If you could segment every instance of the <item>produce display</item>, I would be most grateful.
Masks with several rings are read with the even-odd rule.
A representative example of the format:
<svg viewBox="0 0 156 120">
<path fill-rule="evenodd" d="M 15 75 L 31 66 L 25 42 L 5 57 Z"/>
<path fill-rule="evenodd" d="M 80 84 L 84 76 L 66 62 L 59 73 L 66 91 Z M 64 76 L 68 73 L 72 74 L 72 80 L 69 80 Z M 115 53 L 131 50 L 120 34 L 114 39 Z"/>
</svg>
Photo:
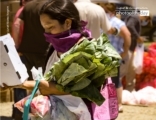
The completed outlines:
<svg viewBox="0 0 156 120">
<path fill-rule="evenodd" d="M 140 74 L 136 75 L 136 90 L 142 89 L 143 88 L 147 86 L 151 86 L 155 88 L 156 88 L 156 43 L 152 43 L 149 47 L 147 52 L 144 52 L 143 65 L 143 72 Z"/>
<path fill-rule="evenodd" d="M 119 62 L 121 58 L 114 48 L 110 43 L 107 36 L 103 34 L 97 39 L 88 40 L 87 38 L 86 38 L 82 41 L 74 46 L 68 51 L 66 53 L 62 54 L 59 61 L 54 64 L 46 75 L 44 76 L 47 81 L 54 81 L 58 90 L 63 91 L 82 98 L 86 98 L 94 102 L 98 105 L 101 105 L 104 101 L 105 100 L 101 94 L 99 89 L 101 85 L 105 82 L 105 79 L 109 77 L 116 76 L 117 74 L 117 67 L 119 67 Z"/>
</svg>

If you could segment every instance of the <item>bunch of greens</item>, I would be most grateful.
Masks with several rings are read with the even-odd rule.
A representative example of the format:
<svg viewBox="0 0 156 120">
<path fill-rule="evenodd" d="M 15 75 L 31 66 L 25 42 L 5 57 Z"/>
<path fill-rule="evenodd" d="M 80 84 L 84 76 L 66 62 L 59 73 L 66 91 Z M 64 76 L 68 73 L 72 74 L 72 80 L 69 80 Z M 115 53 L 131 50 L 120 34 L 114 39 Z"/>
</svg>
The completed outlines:
<svg viewBox="0 0 156 120">
<path fill-rule="evenodd" d="M 58 90 L 67 92 L 75 96 L 81 97 L 82 98 L 86 98 L 94 102 L 98 105 L 101 105 L 104 101 L 105 100 L 101 94 L 98 88 L 105 82 L 105 78 L 115 76 L 117 75 L 117 68 L 119 65 L 119 61 L 121 58 L 120 56 L 112 46 L 109 41 L 106 35 L 102 34 L 97 40 L 93 38 L 90 42 L 88 39 L 84 38 L 82 42 L 74 46 L 67 52 L 61 55 L 60 60 L 53 65 L 49 72 L 45 75 L 45 79 L 49 81 L 52 80 L 56 82 L 57 83 L 56 88 L 57 86 Z"/>
</svg>

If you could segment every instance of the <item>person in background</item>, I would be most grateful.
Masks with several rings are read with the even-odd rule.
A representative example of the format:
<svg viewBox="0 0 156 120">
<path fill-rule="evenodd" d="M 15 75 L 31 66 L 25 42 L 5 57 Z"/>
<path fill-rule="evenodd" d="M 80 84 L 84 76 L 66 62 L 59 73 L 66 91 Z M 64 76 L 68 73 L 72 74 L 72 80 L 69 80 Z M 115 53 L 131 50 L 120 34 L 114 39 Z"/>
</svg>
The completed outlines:
<svg viewBox="0 0 156 120">
<path fill-rule="evenodd" d="M 40 9 L 40 7 L 38 4 L 40 0 L 36 1 L 35 0 L 31 1 L 32 0 L 26 0 L 24 1 L 22 0 L 22 5 L 23 5 L 19 10 L 16 15 L 13 23 L 12 34 L 13 40 L 14 38 L 16 48 L 22 61 L 25 65 L 27 69 L 29 76 L 28 80 L 29 79 L 32 79 L 32 75 L 30 70 L 31 70 L 34 65 L 36 68 L 45 66 L 44 65 L 45 59 L 45 54 L 49 44 L 45 41 L 45 39 L 44 34 L 43 36 L 44 31 L 43 27 L 41 25 L 38 13 Z M 14 102 L 16 102 L 27 96 L 27 91 L 24 89 L 19 88 L 15 88 L 14 91 Z M 22 111 L 21 113 L 18 109 L 14 107 L 13 109 L 13 113 L 12 117 L 16 120 L 22 120 Z"/>
<path fill-rule="evenodd" d="M 14 39 L 19 39 L 16 41 L 15 42 L 19 41 L 18 42 L 20 43 L 15 43 L 15 45 L 22 43 L 21 42 L 21 41 L 23 34 L 23 29 L 24 25 L 20 25 L 20 34 L 19 32 L 18 36 L 16 36 L 16 32 L 14 32 L 14 24 L 17 19 L 21 13 L 23 9 L 25 4 L 30 1 L 32 0 L 20 0 L 20 7 L 17 11 L 14 17 L 12 27 L 12 34 L 11 34 L 13 38 Z M 16 38 L 16 37 L 17 37 L 18 38 Z"/>
<path fill-rule="evenodd" d="M 145 35 L 147 32 L 149 35 L 149 39 L 148 37 L 149 41 L 153 41 L 153 30 L 155 30 L 156 29 L 153 25 L 152 21 L 152 17 L 150 15 L 148 16 L 142 16 L 144 17 L 140 20 L 141 24 L 141 35 Z"/>
<path fill-rule="evenodd" d="M 108 18 L 106 16 L 105 12 L 102 7 L 98 6 L 98 5 L 93 3 L 89 0 L 73 0 L 73 1 L 79 12 L 81 20 L 88 22 L 87 26 L 86 26 L 91 32 L 93 38 L 98 38 L 100 36 L 101 32 L 102 29 L 104 31 L 102 32 L 113 34 L 117 34 L 119 31 L 115 28 L 110 26 L 112 25 L 110 24 Z"/>
<path fill-rule="evenodd" d="M 108 36 L 111 43 L 116 50 L 121 56 L 122 57 L 122 61 L 119 69 L 118 70 L 118 76 L 114 77 L 112 77 L 113 84 L 114 82 L 117 89 L 117 93 L 119 108 L 119 112 L 121 112 L 123 111 L 122 104 L 122 92 L 123 88 L 121 82 L 122 77 L 126 75 L 126 72 L 125 72 L 128 68 L 129 58 L 129 54 L 128 56 L 129 49 L 131 42 L 130 32 L 129 31 L 124 22 L 117 18 L 116 15 L 116 8 L 115 4 L 111 3 L 105 3 L 104 9 L 105 9 L 107 16 L 112 26 L 113 27 L 117 27 L 120 31 L 119 35 L 117 36 L 109 34 Z"/>
<path fill-rule="evenodd" d="M 20 0 L 20 7 L 17 11 L 14 17 L 12 26 L 12 30 L 11 37 L 12 35 L 13 39 L 16 39 L 16 34 L 14 30 L 14 24 L 17 19 L 21 13 L 23 9 L 25 4 L 30 1 L 32 0 Z M 24 89 L 16 88 L 12 89 L 14 90 L 14 102 L 16 102 L 20 99 L 26 96 L 27 94 L 26 90 Z M 14 104 L 13 106 L 12 113 L 12 117 L 13 119 L 18 120 L 22 119 L 22 114 L 18 109 L 14 107 Z M 17 37 L 18 38 L 18 42 L 20 43 L 15 43 L 15 45 L 20 44 L 22 39 L 23 33 L 24 25 L 20 25 L 20 32 Z"/>
<path fill-rule="evenodd" d="M 21 13 L 24 7 L 25 6 L 21 6 L 16 13 L 14 17 L 13 23 L 12 26 L 12 32 L 11 37 L 12 35 L 13 39 L 15 39 L 15 35 L 16 37 L 14 30 L 14 24 L 17 19 Z M 18 36 L 17 36 L 19 40 L 19 44 L 20 44 L 22 37 L 23 33 L 23 29 L 24 25 L 21 25 L 20 28 L 20 32 Z M 17 43 L 14 44 L 17 45 Z"/>
<path fill-rule="evenodd" d="M 129 65 L 127 73 L 125 77 L 126 77 L 126 88 L 124 88 L 130 91 L 133 91 L 134 89 L 135 83 L 134 78 L 135 80 L 135 75 L 136 75 L 133 65 L 134 52 L 137 45 L 138 44 L 142 44 L 144 42 L 144 38 L 140 36 L 141 30 L 141 21 L 144 20 L 144 16 L 133 15 L 131 16 L 127 16 L 125 20 L 126 25 L 131 34 L 131 42 L 130 49 L 130 53 L 129 57 L 130 55 Z"/>
<path fill-rule="evenodd" d="M 151 28 L 152 24 L 152 20 L 151 16 L 142 16 L 142 19 L 140 20 L 141 22 L 141 26 L 150 26 Z"/>
</svg>

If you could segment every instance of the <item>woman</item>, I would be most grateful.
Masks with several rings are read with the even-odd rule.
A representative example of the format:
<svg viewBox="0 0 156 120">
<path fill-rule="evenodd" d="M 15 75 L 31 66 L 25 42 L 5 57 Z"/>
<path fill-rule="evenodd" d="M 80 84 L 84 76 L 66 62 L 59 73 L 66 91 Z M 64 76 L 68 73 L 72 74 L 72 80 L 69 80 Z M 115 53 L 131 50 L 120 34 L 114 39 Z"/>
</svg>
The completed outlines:
<svg viewBox="0 0 156 120">
<path fill-rule="evenodd" d="M 78 11 L 72 2 L 68 0 L 60 0 L 62 1 L 54 0 L 48 0 L 50 1 L 46 1 L 45 3 L 42 7 L 39 13 L 40 15 L 40 20 L 42 25 L 45 30 L 45 35 L 47 42 L 51 43 L 52 44 L 54 49 L 55 49 L 53 53 L 50 53 L 49 59 L 48 59 L 46 67 L 46 71 L 45 74 L 48 71 L 53 64 L 55 62 L 59 60 L 59 56 L 63 53 L 67 51 L 78 42 L 81 38 L 86 37 L 90 37 L 90 36 L 89 32 L 84 29 L 84 24 L 80 20 L 79 14 Z M 65 95 L 68 93 L 61 92 L 57 90 L 54 82 L 48 82 L 44 80 L 41 80 L 39 85 L 39 89 L 42 95 Z M 25 81 L 22 85 L 18 86 L 15 87 L 18 87 L 23 88 L 31 90 L 33 89 L 35 85 L 35 81 L 31 80 L 33 81 Z"/>
<path fill-rule="evenodd" d="M 14 24 L 15 24 L 16 21 L 17 23 L 17 19 L 20 15 L 23 10 L 25 4 L 28 4 L 26 3 L 32 0 L 20 0 L 20 7 L 17 11 L 14 17 L 12 27 L 12 36 L 14 40 L 16 48 L 18 48 L 21 42 L 23 34 L 24 25 L 22 24 L 20 27 L 20 31 L 18 35 L 15 33 L 16 28 L 15 28 Z"/>
<path fill-rule="evenodd" d="M 89 32 L 85 31 L 85 32 L 82 30 L 81 23 L 79 16 L 79 14 L 73 3 L 68 0 L 63 0 L 60 2 L 59 2 L 56 0 L 50 0 L 44 4 L 40 11 L 40 20 L 42 25 L 45 30 L 45 32 L 44 34 L 46 38 L 47 42 L 51 43 L 55 50 L 54 51 L 49 58 L 49 59 L 46 66 L 46 71 L 45 73 L 49 70 L 53 63 L 59 60 L 59 56 L 67 51 L 77 43 L 84 35 L 87 37 L 89 37 Z M 41 81 L 39 88 L 41 89 L 41 93 L 45 95 L 54 94 L 66 94 L 59 91 L 55 88 L 55 83 L 50 83 L 45 81 Z M 28 82 L 26 81 L 23 85 L 25 88 L 32 89 L 34 85 L 34 81 Z M 44 88 L 44 89 L 41 88 L 45 87 Z"/>
<path fill-rule="evenodd" d="M 130 33 L 126 26 L 124 22 L 119 19 L 115 16 L 116 12 L 116 8 L 115 4 L 111 3 L 105 3 L 104 6 L 105 4 L 104 8 L 107 14 L 107 16 L 110 22 L 113 27 L 117 26 L 120 31 L 119 35 L 118 36 L 110 35 L 109 33 L 109 39 L 112 45 L 120 55 L 122 57 L 122 61 L 124 61 L 120 64 L 120 68 L 118 70 L 118 76 L 114 77 L 112 77 L 113 84 L 114 82 L 117 90 L 118 104 L 119 108 L 119 112 L 123 112 L 122 103 L 122 92 L 123 88 L 121 82 L 122 77 L 125 75 L 126 75 L 126 69 L 128 69 L 129 60 L 129 56 L 128 53 L 131 42 Z"/>
</svg>

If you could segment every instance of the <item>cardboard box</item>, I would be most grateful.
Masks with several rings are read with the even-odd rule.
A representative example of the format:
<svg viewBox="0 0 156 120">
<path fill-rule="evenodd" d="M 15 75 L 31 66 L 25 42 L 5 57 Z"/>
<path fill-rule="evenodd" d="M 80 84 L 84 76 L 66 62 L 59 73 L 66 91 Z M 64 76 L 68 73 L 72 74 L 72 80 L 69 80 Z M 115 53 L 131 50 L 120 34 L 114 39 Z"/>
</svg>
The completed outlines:
<svg viewBox="0 0 156 120">
<path fill-rule="evenodd" d="M 25 66 L 22 62 L 16 50 L 14 41 L 10 35 L 11 34 L 6 34 L 8 35 L 2 36 L 0 38 L 0 49 L 1 49 L 0 53 L 1 61 L 0 60 L 1 64 L 0 80 L 0 84 L 2 87 L 3 83 L 4 83 L 8 85 L 9 86 L 13 86 L 22 84 L 25 80 L 27 80 L 29 76 L 28 75 L 27 70 Z"/>
</svg>

